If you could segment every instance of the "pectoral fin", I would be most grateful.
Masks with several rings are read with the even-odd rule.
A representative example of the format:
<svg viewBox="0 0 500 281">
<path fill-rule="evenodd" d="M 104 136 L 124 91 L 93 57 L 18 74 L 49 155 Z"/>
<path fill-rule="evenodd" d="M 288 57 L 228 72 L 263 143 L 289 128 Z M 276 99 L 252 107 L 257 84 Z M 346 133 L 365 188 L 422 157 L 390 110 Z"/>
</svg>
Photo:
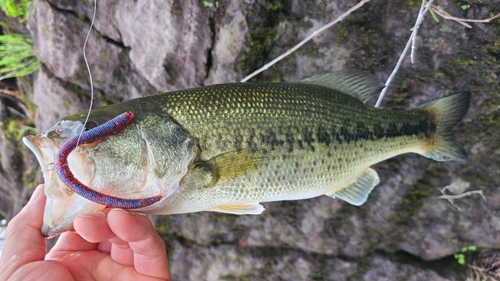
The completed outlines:
<svg viewBox="0 0 500 281">
<path fill-rule="evenodd" d="M 368 168 L 357 178 L 350 182 L 344 187 L 341 188 L 336 191 L 325 195 L 332 197 L 341 199 L 353 205 L 359 206 L 365 203 L 369 195 L 375 186 L 379 184 L 380 179 L 376 171 L 370 168 Z"/>
<path fill-rule="evenodd" d="M 261 151 L 252 149 L 244 149 L 246 150 L 228 152 L 217 156 L 207 161 L 207 163 L 211 168 L 213 175 L 213 179 L 210 185 L 219 184 L 238 177 L 243 176 L 253 171 L 263 163 L 265 154 Z"/>
<path fill-rule="evenodd" d="M 251 214 L 257 215 L 262 213 L 265 209 L 261 204 L 257 203 L 242 203 L 240 204 L 235 204 L 218 206 L 214 208 L 213 208 L 206 211 L 211 211 L 224 213 L 240 215 Z"/>
</svg>

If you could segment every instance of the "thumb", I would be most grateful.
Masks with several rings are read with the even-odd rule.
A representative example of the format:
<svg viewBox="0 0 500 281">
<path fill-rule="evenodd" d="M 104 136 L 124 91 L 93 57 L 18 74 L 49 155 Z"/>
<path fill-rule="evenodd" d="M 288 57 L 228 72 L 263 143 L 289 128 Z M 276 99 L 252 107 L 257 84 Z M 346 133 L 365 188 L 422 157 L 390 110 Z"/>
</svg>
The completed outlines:
<svg viewBox="0 0 500 281">
<path fill-rule="evenodd" d="M 35 190 L 29 202 L 21 211 L 21 212 L 10 221 L 7 227 L 3 250 L 0 259 L 0 270 L 5 276 L 9 276 L 20 267 L 28 263 L 44 259 L 46 251 L 46 243 L 44 238 L 41 233 L 41 229 L 43 218 L 43 212 L 46 198 L 43 191 L 44 185 L 39 185 Z"/>
</svg>

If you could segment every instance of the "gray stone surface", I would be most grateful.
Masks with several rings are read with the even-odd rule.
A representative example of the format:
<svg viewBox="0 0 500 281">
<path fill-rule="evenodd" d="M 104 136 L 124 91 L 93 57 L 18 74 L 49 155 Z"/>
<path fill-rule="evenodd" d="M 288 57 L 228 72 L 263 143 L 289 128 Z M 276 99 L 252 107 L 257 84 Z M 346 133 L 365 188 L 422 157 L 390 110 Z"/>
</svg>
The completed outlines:
<svg viewBox="0 0 500 281">
<path fill-rule="evenodd" d="M 238 216 L 210 213 L 201 213 L 159 217 L 155 222 L 167 245 L 175 280 L 465 280 L 465 268 L 459 266 L 452 256 L 465 246 L 475 245 L 487 248 L 499 247 L 500 212 L 500 153 L 499 131 L 500 20 L 475 25 L 470 30 L 453 21 L 441 20 L 438 24 L 428 15 L 418 34 L 415 65 L 405 60 L 382 105 L 391 109 L 407 109 L 457 91 L 468 90 L 473 93 L 471 109 L 455 132 L 469 151 L 469 160 L 462 162 L 438 163 L 417 155 L 403 155 L 376 165 L 381 181 L 364 206 L 357 207 L 326 197 L 300 201 L 265 203 L 266 210 L 261 216 Z M 204 7 L 203 1 L 100 1 L 94 30 L 89 40 L 88 55 L 95 83 L 97 106 L 163 91 L 224 82 L 235 82 L 290 48 L 313 31 L 330 21 L 351 7 L 353 1 L 218 1 L 218 7 Z M 251 81 L 297 81 L 321 72 L 344 69 L 363 69 L 386 79 L 390 74 L 406 42 L 420 5 L 417 1 L 373 1 Z M 81 56 L 82 46 L 92 14 L 92 1 L 37 0 L 35 14 L 30 18 L 29 27 L 35 41 L 35 49 L 43 67 L 35 79 L 32 100 L 37 107 L 35 123 L 40 130 L 46 129 L 65 114 L 86 110 L 89 100 L 88 76 Z M 465 11 L 459 7 L 463 1 L 443 0 L 438 4 L 456 17 L 481 19 L 500 12 L 500 5 L 496 0 L 468 1 L 470 8 Z M 458 191 L 483 190 L 484 199 L 475 194 L 452 202 L 437 198 L 445 185 Z M 0 149 L 3 170 L 11 168 L 8 144 L 3 143 Z"/>
</svg>

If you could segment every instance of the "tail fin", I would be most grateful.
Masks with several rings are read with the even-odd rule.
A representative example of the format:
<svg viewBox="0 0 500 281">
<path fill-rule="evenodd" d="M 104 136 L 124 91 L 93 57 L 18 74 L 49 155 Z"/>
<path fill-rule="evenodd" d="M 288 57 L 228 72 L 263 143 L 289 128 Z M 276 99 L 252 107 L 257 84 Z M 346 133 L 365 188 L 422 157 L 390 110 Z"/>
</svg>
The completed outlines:
<svg viewBox="0 0 500 281">
<path fill-rule="evenodd" d="M 471 95 L 471 92 L 464 91 L 427 103 L 419 107 L 419 108 L 431 113 L 435 117 L 436 123 L 436 132 L 435 141 L 431 150 L 422 154 L 426 157 L 439 161 L 463 160 L 467 157 L 467 153 L 462 145 L 453 134 L 452 131 L 453 127 L 461 120 L 466 113 L 469 107 Z"/>
</svg>

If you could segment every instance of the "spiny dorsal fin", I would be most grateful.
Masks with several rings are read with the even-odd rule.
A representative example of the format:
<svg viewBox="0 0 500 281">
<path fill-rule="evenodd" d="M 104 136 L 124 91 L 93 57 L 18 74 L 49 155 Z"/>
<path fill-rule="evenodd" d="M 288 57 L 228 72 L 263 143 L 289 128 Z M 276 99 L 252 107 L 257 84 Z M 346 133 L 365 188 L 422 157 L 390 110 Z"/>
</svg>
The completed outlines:
<svg viewBox="0 0 500 281">
<path fill-rule="evenodd" d="M 264 159 L 264 154 L 262 151 L 253 149 L 244 149 L 246 150 L 228 152 L 214 157 L 206 162 L 210 166 L 213 173 L 213 179 L 210 186 L 241 176 L 245 175 L 254 170 L 261 165 Z"/>
<path fill-rule="evenodd" d="M 341 71 L 337 72 L 331 72 L 318 75 L 302 80 L 303 83 L 314 84 L 333 89 L 356 98 L 364 103 L 368 100 L 372 98 L 384 88 L 384 85 L 378 77 L 367 72 L 361 71 Z"/>
<path fill-rule="evenodd" d="M 344 187 L 343 187 L 338 190 L 327 195 L 331 197 L 336 197 L 345 201 L 353 205 L 359 206 L 365 203 L 369 195 L 375 186 L 379 184 L 380 179 L 376 171 L 370 168 L 368 168 L 357 178 L 350 182 Z"/>
</svg>

